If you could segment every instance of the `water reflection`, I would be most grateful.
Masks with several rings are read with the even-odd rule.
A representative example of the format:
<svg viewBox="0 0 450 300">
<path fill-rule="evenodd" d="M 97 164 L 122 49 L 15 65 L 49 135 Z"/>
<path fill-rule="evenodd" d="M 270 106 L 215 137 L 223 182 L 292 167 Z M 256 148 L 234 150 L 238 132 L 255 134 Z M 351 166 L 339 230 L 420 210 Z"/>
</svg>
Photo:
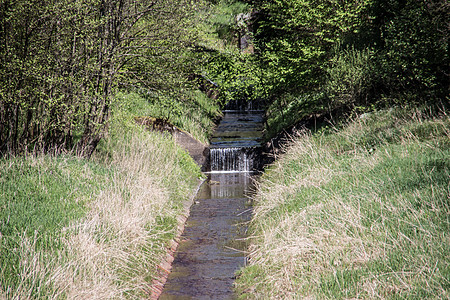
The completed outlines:
<svg viewBox="0 0 450 300">
<path fill-rule="evenodd" d="M 191 209 L 190 215 L 173 263 L 173 267 L 160 299 L 233 299 L 233 284 L 235 272 L 245 264 L 245 253 L 246 247 L 245 240 L 247 223 L 251 217 L 251 209 L 247 196 L 253 189 L 251 173 L 218 173 L 209 175 L 208 179 L 202 186 Z"/>
<path fill-rule="evenodd" d="M 242 198 L 247 196 L 251 182 L 251 173 L 211 173 L 209 176 L 210 186 L 211 191 L 210 198 Z"/>
</svg>

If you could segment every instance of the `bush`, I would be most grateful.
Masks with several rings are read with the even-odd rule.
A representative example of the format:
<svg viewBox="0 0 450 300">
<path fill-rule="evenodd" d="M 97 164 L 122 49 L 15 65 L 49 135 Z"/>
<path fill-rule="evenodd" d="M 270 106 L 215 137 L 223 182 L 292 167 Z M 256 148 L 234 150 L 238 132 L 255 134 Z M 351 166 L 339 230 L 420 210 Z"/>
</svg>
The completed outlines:
<svg viewBox="0 0 450 300">
<path fill-rule="evenodd" d="M 368 48 L 361 50 L 351 47 L 346 49 L 339 50 L 331 60 L 329 67 L 327 69 L 327 80 L 324 88 L 330 100 L 329 106 L 333 109 L 337 107 L 344 106 L 351 107 L 363 105 L 364 106 L 369 104 L 371 99 L 369 99 L 376 81 L 375 61 L 374 63 L 375 51 Z"/>
</svg>

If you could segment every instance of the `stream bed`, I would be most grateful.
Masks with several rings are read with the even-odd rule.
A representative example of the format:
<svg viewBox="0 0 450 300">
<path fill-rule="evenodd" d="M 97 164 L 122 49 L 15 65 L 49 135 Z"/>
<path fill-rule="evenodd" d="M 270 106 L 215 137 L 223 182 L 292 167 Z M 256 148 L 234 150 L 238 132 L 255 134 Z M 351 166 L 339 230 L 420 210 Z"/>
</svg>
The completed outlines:
<svg viewBox="0 0 450 300">
<path fill-rule="evenodd" d="M 226 111 L 211 141 L 210 150 L 210 166 L 207 173 L 208 178 L 201 187 L 190 210 L 190 214 L 173 262 L 171 271 L 159 299 L 234 299 L 233 286 L 236 271 L 245 265 L 246 247 L 246 227 L 252 213 L 249 196 L 253 190 L 253 172 L 258 164 L 257 150 L 260 146 L 262 130 L 262 112 L 236 112 Z"/>
</svg>

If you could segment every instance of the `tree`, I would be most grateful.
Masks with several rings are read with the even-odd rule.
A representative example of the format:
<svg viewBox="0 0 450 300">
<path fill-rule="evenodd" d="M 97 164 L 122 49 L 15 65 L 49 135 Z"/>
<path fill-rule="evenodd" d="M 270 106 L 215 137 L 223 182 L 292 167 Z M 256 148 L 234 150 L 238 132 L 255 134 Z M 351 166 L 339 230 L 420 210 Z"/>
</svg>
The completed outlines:
<svg viewBox="0 0 450 300">
<path fill-rule="evenodd" d="M 283 107 L 300 107 L 286 102 L 296 101 L 307 104 L 309 111 L 315 106 L 318 111 L 326 107 L 331 111 L 337 108 L 348 109 L 362 108 L 367 109 L 374 106 L 385 106 L 395 103 L 419 105 L 444 102 L 448 94 L 448 34 L 449 4 L 443 0 L 425 1 L 375 0 L 353 1 L 325 0 L 249 0 L 258 12 L 255 37 L 256 49 L 265 84 L 272 102 L 280 107 L 272 111 L 283 111 Z"/>
<path fill-rule="evenodd" d="M 449 79 L 448 68 L 450 63 L 448 43 L 449 35 L 448 21 L 450 16 L 449 4 L 445 1 L 418 1 L 378 0 L 373 3 L 371 12 L 376 26 L 374 40 L 379 40 L 379 57 L 383 80 L 382 84 L 384 97 L 397 98 L 401 101 L 413 102 L 417 104 L 444 98 L 448 96 Z"/>
</svg>

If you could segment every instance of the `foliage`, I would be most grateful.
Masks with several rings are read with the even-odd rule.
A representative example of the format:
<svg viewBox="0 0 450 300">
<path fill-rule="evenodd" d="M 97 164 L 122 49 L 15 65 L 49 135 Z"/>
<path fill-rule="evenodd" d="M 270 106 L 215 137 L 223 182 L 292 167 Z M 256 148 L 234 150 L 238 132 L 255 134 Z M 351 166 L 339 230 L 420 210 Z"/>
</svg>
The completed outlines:
<svg viewBox="0 0 450 300">
<path fill-rule="evenodd" d="M 209 5 L 205 5 L 203 11 L 203 22 L 200 23 L 198 28 L 202 44 L 210 48 L 225 50 L 226 49 L 235 48 L 238 37 L 239 25 L 236 20 L 237 15 L 248 12 L 249 10 L 249 6 L 241 1 L 229 0 L 221 0 L 217 1 L 210 1 Z"/>
<path fill-rule="evenodd" d="M 212 79 L 216 83 L 219 90 L 219 100 L 224 104 L 231 101 L 247 101 L 254 100 L 262 96 L 265 92 L 258 75 L 259 71 L 251 54 L 241 53 L 237 51 L 229 52 L 215 52 L 210 54 L 204 71 L 207 75 L 207 77 Z"/>
<path fill-rule="evenodd" d="M 448 44 L 449 34 L 448 30 L 449 4 L 444 1 L 409 1 L 376 1 L 371 8 L 375 18 L 374 22 L 379 23 L 379 33 L 372 39 L 381 41 L 379 59 L 383 77 L 383 92 L 387 97 L 398 98 L 415 103 L 423 103 L 428 100 L 443 99 L 448 96 L 448 74 L 446 70 L 450 62 Z"/>
<path fill-rule="evenodd" d="M 267 117 L 266 124 L 266 130 L 265 134 L 267 140 L 274 137 L 285 129 L 300 122 L 302 119 L 310 117 L 326 110 L 326 107 L 320 105 L 326 97 L 323 92 L 315 92 L 308 94 L 302 94 L 296 97 L 291 94 L 284 94 L 275 98 L 267 107 L 266 112 Z"/>
<path fill-rule="evenodd" d="M 351 1 L 315 0 L 275 1 L 256 0 L 248 2 L 253 3 L 256 14 L 254 21 L 256 53 L 261 80 L 265 87 L 266 94 L 270 101 L 271 113 L 277 115 L 268 117 L 285 119 L 283 108 L 296 106 L 299 99 L 310 98 L 311 94 L 317 95 L 307 108 L 321 113 L 325 107 L 329 111 L 340 109 L 365 111 L 378 107 L 385 107 L 393 104 L 412 105 L 437 105 L 448 102 L 448 74 L 447 69 L 449 64 L 448 41 L 448 4 L 444 1 L 412 1 L 383 0 Z M 299 106 L 298 115 L 305 115 L 303 108 Z M 293 103 L 286 103 L 286 99 L 292 99 Z M 293 125 L 286 121 L 285 126 Z"/>
<path fill-rule="evenodd" d="M 394 109 L 387 112 L 369 113 L 339 130 L 335 128 L 314 134 L 306 134 L 292 141 L 285 155 L 265 172 L 253 200 L 255 204 L 254 216 L 250 226 L 251 245 L 248 265 L 239 276 L 237 284 L 242 299 L 297 299 L 302 298 L 335 299 L 362 298 L 368 299 L 429 298 L 449 298 L 448 278 L 450 270 L 448 260 L 449 242 L 449 224 L 448 180 L 450 173 L 449 131 L 450 123 L 447 114 L 435 119 L 418 110 L 408 113 Z"/>
<path fill-rule="evenodd" d="M 334 108 L 342 106 L 350 107 L 360 105 L 370 106 L 371 99 L 369 99 L 374 93 L 374 89 L 376 85 L 377 79 L 376 69 L 374 59 L 376 53 L 372 50 L 367 48 L 362 50 L 355 49 L 353 46 L 346 49 L 340 49 L 330 60 L 329 66 L 326 71 L 327 78 L 324 84 L 324 88 L 328 96 L 328 104 L 330 108 Z"/>
<path fill-rule="evenodd" d="M 275 136 L 284 129 L 293 126 L 297 124 L 306 118 L 314 118 L 328 112 L 334 112 L 330 115 L 330 119 L 335 117 L 334 111 L 341 113 L 350 107 L 357 109 L 359 113 L 372 107 L 374 100 L 370 98 L 373 94 L 380 80 L 380 75 L 377 74 L 374 50 L 368 49 L 359 50 L 350 45 L 346 50 L 336 45 L 336 53 L 330 58 L 326 72 L 326 76 L 322 85 L 319 89 L 309 92 L 305 91 L 299 94 L 292 93 L 283 93 L 273 98 L 266 110 L 267 119 L 266 126 L 266 138 L 269 139 Z M 316 123 L 315 127 L 322 125 Z"/>
<path fill-rule="evenodd" d="M 213 121 L 220 117 L 221 113 L 219 103 L 213 99 L 208 98 L 203 92 L 193 90 L 186 93 L 175 100 L 165 94 L 144 92 L 138 93 L 119 93 L 116 97 L 116 101 L 120 108 L 112 113 L 117 114 L 117 118 L 123 119 L 130 118 L 121 126 L 130 126 L 129 124 L 134 122 L 134 117 L 145 116 L 150 116 L 165 120 L 183 130 L 188 132 L 198 140 L 204 143 L 207 143 L 214 127 Z M 124 116 L 124 110 L 127 117 Z"/>
<path fill-rule="evenodd" d="M 43 0 L 26 1 L 20 0 L 4 0 L 0 5 L 0 109 L 0 153 L 19 153 L 27 150 L 46 151 L 76 148 L 80 154 L 90 156 L 104 134 L 111 109 L 111 99 L 120 87 L 138 86 L 150 89 L 174 90 L 186 85 L 183 75 L 190 71 L 189 57 L 184 52 L 193 38 L 188 19 L 192 14 L 190 2 L 166 0 L 157 2 L 121 0 L 106 0 L 53 1 Z"/>
<path fill-rule="evenodd" d="M 265 83 L 274 94 L 289 92 L 299 92 L 315 88 L 324 81 L 324 72 L 323 67 L 329 57 L 328 50 L 341 40 L 357 31 L 361 21 L 361 14 L 368 1 L 353 1 L 303 0 L 287 1 L 281 0 L 279 1 L 260 1 L 259 5 L 260 15 L 257 25 L 256 40 L 257 49 L 260 56 L 261 67 L 266 70 L 265 77 Z"/>
<path fill-rule="evenodd" d="M 203 64 L 198 71 L 202 80 L 210 85 L 210 89 L 216 90 L 216 94 L 222 104 L 222 106 L 229 102 L 245 102 L 254 100 L 264 96 L 265 91 L 261 81 L 261 71 L 258 66 L 257 62 L 251 52 L 252 46 L 247 49 L 241 49 L 241 37 L 246 35 L 247 41 L 251 46 L 252 32 L 251 33 L 252 22 L 251 18 L 252 12 L 251 7 L 242 1 L 230 0 L 221 0 L 219 1 L 212 1 L 201 11 L 203 16 L 198 28 L 201 32 L 197 51 L 199 56 L 203 57 Z"/>
</svg>

